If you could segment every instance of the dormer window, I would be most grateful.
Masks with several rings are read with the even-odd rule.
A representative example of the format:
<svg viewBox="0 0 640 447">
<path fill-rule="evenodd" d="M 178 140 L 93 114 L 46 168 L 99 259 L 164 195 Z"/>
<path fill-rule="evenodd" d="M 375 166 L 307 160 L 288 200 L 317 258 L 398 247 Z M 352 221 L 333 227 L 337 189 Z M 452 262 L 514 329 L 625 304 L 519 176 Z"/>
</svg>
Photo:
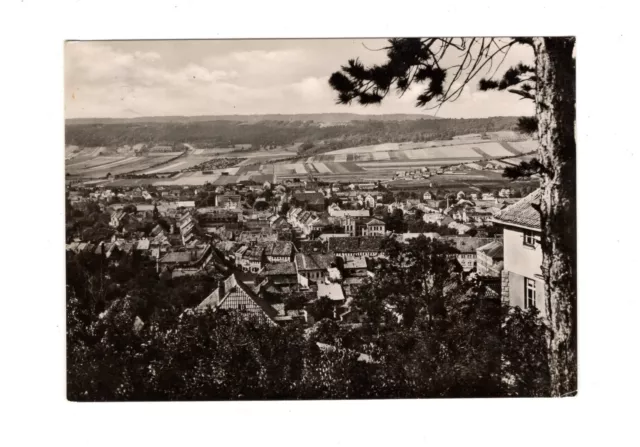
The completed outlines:
<svg viewBox="0 0 640 447">
<path fill-rule="evenodd" d="M 532 231 L 525 231 L 524 234 L 524 245 L 530 246 L 533 247 L 535 246 L 535 240 L 536 242 L 535 233 Z"/>
</svg>

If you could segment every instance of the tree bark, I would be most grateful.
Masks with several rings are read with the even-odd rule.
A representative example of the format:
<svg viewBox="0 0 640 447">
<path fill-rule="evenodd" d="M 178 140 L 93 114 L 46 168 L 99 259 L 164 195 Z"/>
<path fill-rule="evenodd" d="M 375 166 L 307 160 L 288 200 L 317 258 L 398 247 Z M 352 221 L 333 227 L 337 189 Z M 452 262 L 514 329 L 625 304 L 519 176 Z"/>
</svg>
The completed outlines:
<svg viewBox="0 0 640 447">
<path fill-rule="evenodd" d="M 540 208 L 542 230 L 543 272 L 545 287 L 545 309 L 551 331 L 549 340 L 550 354 L 551 396 L 573 396 L 577 391 L 577 283 L 576 178 L 575 105 L 575 62 L 573 56 L 575 39 L 563 37 L 534 38 L 537 83 L 536 94 L 536 114 L 538 119 L 539 157 L 543 167 L 542 196 Z"/>
</svg>

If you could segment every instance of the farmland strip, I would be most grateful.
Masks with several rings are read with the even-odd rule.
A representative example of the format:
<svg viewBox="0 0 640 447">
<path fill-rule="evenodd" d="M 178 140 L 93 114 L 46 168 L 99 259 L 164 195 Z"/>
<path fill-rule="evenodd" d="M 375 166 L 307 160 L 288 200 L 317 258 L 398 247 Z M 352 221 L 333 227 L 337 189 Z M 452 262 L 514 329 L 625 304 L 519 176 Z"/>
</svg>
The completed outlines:
<svg viewBox="0 0 640 447">
<path fill-rule="evenodd" d="M 491 156 L 487 153 L 481 149 L 477 147 L 470 148 L 482 157 L 486 159 L 491 158 Z"/>
<path fill-rule="evenodd" d="M 508 151 L 513 154 L 516 155 L 521 155 L 523 154 L 519 151 L 508 142 L 504 141 L 500 141 L 499 143 Z"/>
</svg>

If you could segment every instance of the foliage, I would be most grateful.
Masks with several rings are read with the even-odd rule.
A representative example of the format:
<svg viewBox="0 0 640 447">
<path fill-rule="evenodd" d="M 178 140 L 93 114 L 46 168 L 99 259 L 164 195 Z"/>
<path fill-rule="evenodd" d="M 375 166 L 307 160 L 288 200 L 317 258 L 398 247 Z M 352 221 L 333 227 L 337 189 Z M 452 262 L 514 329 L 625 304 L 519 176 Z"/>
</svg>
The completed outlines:
<svg viewBox="0 0 640 447">
<path fill-rule="evenodd" d="M 541 174 L 543 171 L 543 167 L 539 160 L 534 158 L 529 161 L 521 161 L 519 165 L 515 166 L 509 166 L 505 168 L 503 173 L 503 177 L 515 180 L 522 178 L 528 178 L 536 174 Z"/>
<path fill-rule="evenodd" d="M 297 326 L 275 327 L 226 311 L 196 313 L 190 310 L 216 287 L 217 278 L 206 275 L 163 280 L 145 256 L 121 256 L 116 260 L 88 254 L 67 254 L 67 342 L 69 399 L 77 401 L 356 398 L 497 396 L 539 396 L 548 394 L 548 373 L 544 335 L 545 330 L 535 310 L 526 312 L 501 305 L 498 300 L 488 298 L 481 284 L 465 282 L 448 259 L 451 248 L 441 242 L 420 238 L 406 247 L 389 239 L 384 243 L 388 259 L 379 261 L 383 273 L 366 282 L 354 299 L 354 305 L 364 318 L 362 327 L 343 326 L 332 318 L 334 305 L 326 296 L 307 304 L 302 295 L 284 296 L 286 309 L 308 308 L 317 321 L 306 336 Z"/>
<path fill-rule="evenodd" d="M 319 321 L 325 319 L 333 319 L 335 314 L 335 303 L 331 301 L 328 297 L 323 296 L 315 300 L 308 304 L 307 309 L 309 313 L 314 319 L 315 321 Z"/>
</svg>

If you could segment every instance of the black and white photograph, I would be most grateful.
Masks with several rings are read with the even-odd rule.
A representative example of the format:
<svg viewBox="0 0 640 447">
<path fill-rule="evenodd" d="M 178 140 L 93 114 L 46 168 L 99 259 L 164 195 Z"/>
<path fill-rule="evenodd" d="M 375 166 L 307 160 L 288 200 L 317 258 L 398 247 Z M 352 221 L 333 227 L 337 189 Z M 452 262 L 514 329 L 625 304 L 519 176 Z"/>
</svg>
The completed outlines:
<svg viewBox="0 0 640 447">
<path fill-rule="evenodd" d="M 199 401 L 510 397 L 572 397 L 577 389 L 576 37 L 484 37 L 480 36 L 367 39 L 177 40 L 67 41 L 64 46 L 66 322 L 67 398 L 72 401 Z"/>
</svg>

